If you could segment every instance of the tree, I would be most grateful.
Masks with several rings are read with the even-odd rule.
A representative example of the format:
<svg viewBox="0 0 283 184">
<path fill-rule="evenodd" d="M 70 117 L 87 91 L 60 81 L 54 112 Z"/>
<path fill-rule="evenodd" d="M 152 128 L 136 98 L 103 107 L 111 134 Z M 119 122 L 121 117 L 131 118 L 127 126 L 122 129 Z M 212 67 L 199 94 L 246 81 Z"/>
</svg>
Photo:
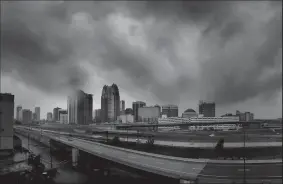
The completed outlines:
<svg viewBox="0 0 283 184">
<path fill-rule="evenodd" d="M 121 142 L 118 136 L 116 136 L 111 140 L 110 144 L 115 145 L 119 145 Z"/>
<path fill-rule="evenodd" d="M 214 151 L 215 149 L 216 156 L 218 157 L 222 155 L 223 155 L 224 147 L 224 138 L 220 138 L 218 142 L 217 141 L 217 146 L 216 144 Z"/>
</svg>

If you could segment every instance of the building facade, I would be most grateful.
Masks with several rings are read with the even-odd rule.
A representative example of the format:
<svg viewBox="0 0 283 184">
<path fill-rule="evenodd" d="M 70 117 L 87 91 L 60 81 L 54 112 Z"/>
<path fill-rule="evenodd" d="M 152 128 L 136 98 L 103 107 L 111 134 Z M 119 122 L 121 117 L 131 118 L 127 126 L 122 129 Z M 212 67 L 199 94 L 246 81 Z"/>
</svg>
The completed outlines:
<svg viewBox="0 0 283 184">
<path fill-rule="evenodd" d="M 95 116 L 95 122 L 101 122 L 101 109 L 96 109 L 94 115 L 95 113 L 94 118 Z"/>
<path fill-rule="evenodd" d="M 35 107 L 35 109 L 36 119 L 34 120 L 39 121 L 40 121 L 40 107 Z"/>
<path fill-rule="evenodd" d="M 67 110 L 64 110 L 60 109 L 59 112 L 59 120 L 60 124 L 68 124 L 68 115 Z"/>
<path fill-rule="evenodd" d="M 93 102 L 93 98 L 91 94 L 87 94 L 82 91 L 83 90 L 78 90 L 72 95 L 68 97 L 68 123 L 71 124 L 81 124 L 85 125 L 93 123 L 92 122 Z"/>
<path fill-rule="evenodd" d="M 134 121 L 134 116 L 131 114 L 123 114 L 119 116 L 119 122 L 122 123 L 133 123 Z"/>
<path fill-rule="evenodd" d="M 11 152 L 13 149 L 13 132 L 14 112 L 14 95 L 6 93 L 1 93 L 0 96 L 0 151 L 6 151 Z"/>
<path fill-rule="evenodd" d="M 176 105 L 163 105 L 162 108 L 162 115 L 166 115 L 166 117 L 178 117 L 178 106 Z"/>
<path fill-rule="evenodd" d="M 52 116 L 52 112 L 48 112 L 47 115 L 47 121 L 52 121 L 53 120 Z"/>
<path fill-rule="evenodd" d="M 153 123 L 157 123 L 158 121 L 159 116 L 160 118 L 160 109 L 157 107 L 147 107 L 146 106 L 138 108 L 138 121 L 140 122 Z"/>
<path fill-rule="evenodd" d="M 125 112 L 125 102 L 126 101 L 122 100 L 120 102 L 120 112 L 124 114 Z"/>
<path fill-rule="evenodd" d="M 158 123 L 162 125 L 163 124 L 176 123 L 180 123 L 184 124 L 189 123 L 203 123 L 199 125 L 197 125 L 189 126 L 188 129 L 191 130 L 199 131 L 204 130 L 212 130 L 210 129 L 217 130 L 221 130 L 225 131 L 230 130 L 236 130 L 242 127 L 239 126 L 241 125 L 237 125 L 236 122 L 239 122 L 239 117 L 231 116 L 229 117 L 201 117 L 181 118 L 177 117 L 165 118 L 160 118 L 158 119 Z M 214 122 L 235 122 L 235 124 L 222 124 L 216 125 L 218 124 L 212 125 L 203 125 L 204 122 L 205 123 L 211 123 Z"/>
<path fill-rule="evenodd" d="M 110 86 L 105 85 L 103 88 L 101 98 L 101 122 L 112 122 L 117 121 L 120 114 L 120 98 L 118 86 L 115 84 L 113 84 Z"/>
<path fill-rule="evenodd" d="M 189 108 L 188 110 L 187 108 L 186 112 L 185 110 L 183 114 L 182 112 L 182 118 L 186 118 L 197 117 L 198 115 L 194 110 Z"/>
<path fill-rule="evenodd" d="M 62 108 L 57 107 L 53 109 L 53 121 L 58 122 L 59 122 L 59 110 Z"/>
<path fill-rule="evenodd" d="M 139 118 L 138 109 L 142 107 L 146 106 L 146 103 L 141 101 L 135 101 L 137 102 L 133 102 L 132 105 L 134 120 L 134 122 L 138 122 L 139 120 Z"/>
<path fill-rule="evenodd" d="M 236 112 L 236 116 L 238 116 L 241 122 L 242 121 L 253 121 L 254 119 L 254 114 L 250 112 L 245 112 L 243 113 L 237 110 Z"/>
<path fill-rule="evenodd" d="M 22 119 L 22 106 L 17 106 L 16 109 L 16 120 L 21 121 Z"/>
<path fill-rule="evenodd" d="M 199 114 L 203 114 L 204 117 L 215 117 L 215 103 L 213 102 L 208 102 L 200 101 L 199 106 Z"/>
<path fill-rule="evenodd" d="M 128 108 L 126 109 L 125 110 L 125 114 L 129 114 L 133 115 L 133 109 L 129 108 Z"/>
<path fill-rule="evenodd" d="M 23 115 L 22 122 L 24 124 L 28 124 L 32 122 L 32 111 L 28 109 L 23 109 L 22 112 L 22 117 Z"/>
</svg>

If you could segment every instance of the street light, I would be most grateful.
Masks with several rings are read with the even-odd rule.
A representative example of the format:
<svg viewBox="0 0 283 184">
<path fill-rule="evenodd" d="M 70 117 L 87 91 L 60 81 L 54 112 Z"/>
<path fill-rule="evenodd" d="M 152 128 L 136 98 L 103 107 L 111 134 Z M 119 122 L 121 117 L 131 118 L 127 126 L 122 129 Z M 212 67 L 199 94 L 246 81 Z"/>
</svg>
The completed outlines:
<svg viewBox="0 0 283 184">
<path fill-rule="evenodd" d="M 244 162 L 244 184 L 246 184 L 246 169 L 245 162 L 246 158 L 244 157 L 246 157 L 245 152 L 245 143 L 246 137 L 245 126 L 243 126 L 244 136 L 244 145 L 243 152 L 244 158 L 243 156 Z"/>
<path fill-rule="evenodd" d="M 49 141 L 49 147 L 50 161 L 50 165 L 52 169 L 52 157 L 51 144 L 51 138 Z"/>
</svg>

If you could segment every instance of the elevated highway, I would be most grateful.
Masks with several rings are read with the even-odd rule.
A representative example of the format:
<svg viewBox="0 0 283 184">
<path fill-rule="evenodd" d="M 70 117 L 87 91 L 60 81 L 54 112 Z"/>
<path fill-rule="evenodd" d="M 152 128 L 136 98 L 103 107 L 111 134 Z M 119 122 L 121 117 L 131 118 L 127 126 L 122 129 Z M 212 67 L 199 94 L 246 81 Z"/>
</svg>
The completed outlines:
<svg viewBox="0 0 283 184">
<path fill-rule="evenodd" d="M 20 128 L 16 128 L 16 132 L 24 132 L 32 135 L 39 140 L 46 143 L 50 140 L 58 141 L 75 149 L 83 151 L 108 160 L 140 170 L 168 177 L 173 178 L 179 181 L 183 180 L 194 181 L 197 179 L 204 182 L 208 180 L 217 182 L 218 183 L 225 183 L 233 181 L 242 181 L 244 172 L 243 171 L 243 160 L 225 160 L 193 159 L 189 159 L 174 157 L 160 155 L 125 149 L 106 145 L 76 138 L 69 139 L 66 135 L 58 135 L 33 130 L 33 131 Z M 260 183 L 263 180 L 272 180 L 273 184 L 282 179 L 282 160 L 248 160 L 245 165 L 246 179 Z"/>
</svg>

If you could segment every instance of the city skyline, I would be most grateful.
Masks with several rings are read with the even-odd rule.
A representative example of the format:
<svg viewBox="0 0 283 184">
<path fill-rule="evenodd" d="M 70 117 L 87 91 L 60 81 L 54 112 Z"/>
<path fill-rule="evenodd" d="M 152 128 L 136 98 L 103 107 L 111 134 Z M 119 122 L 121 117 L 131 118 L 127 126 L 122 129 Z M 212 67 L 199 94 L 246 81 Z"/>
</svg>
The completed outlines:
<svg viewBox="0 0 283 184">
<path fill-rule="evenodd" d="M 55 107 L 67 109 L 66 94 L 75 89 L 81 89 L 87 93 L 93 94 L 94 109 L 100 108 L 100 96 L 103 85 L 114 83 L 118 85 L 121 96 L 128 109 L 133 101 L 143 101 L 149 104 L 175 104 L 179 106 L 179 111 L 183 112 L 189 108 L 197 110 L 198 100 L 216 101 L 216 117 L 221 115 L 239 110 L 243 112 L 248 111 L 254 113 L 256 118 L 277 118 L 282 116 L 282 17 L 281 2 L 231 2 L 227 3 L 217 2 L 206 4 L 205 8 L 199 3 L 188 4 L 184 10 L 179 2 L 156 4 L 141 2 L 139 7 L 130 2 L 126 3 L 120 2 L 102 3 L 84 2 L 77 6 L 75 2 L 54 3 L 28 2 L 17 2 L 9 3 L 3 2 L 1 37 L 3 48 L 1 56 L 1 93 L 11 93 L 15 95 L 15 105 L 22 105 L 24 109 L 32 109 L 36 106 L 41 107 L 41 113 L 43 117 Z M 166 16 L 155 7 L 160 7 L 166 12 Z M 175 21 L 176 16 L 181 21 Z M 39 18 L 34 21 L 33 17 Z"/>
</svg>

